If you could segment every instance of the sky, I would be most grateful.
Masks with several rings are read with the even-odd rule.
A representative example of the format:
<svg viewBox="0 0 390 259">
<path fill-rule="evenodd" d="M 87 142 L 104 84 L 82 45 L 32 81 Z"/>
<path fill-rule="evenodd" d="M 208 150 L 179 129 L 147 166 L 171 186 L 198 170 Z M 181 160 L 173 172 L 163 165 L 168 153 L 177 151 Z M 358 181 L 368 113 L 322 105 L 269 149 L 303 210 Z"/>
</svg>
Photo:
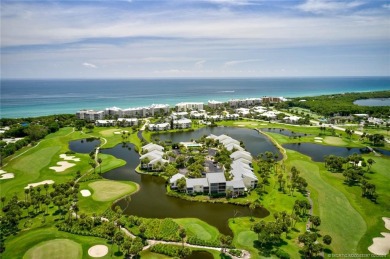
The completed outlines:
<svg viewBox="0 0 390 259">
<path fill-rule="evenodd" d="M 2 0 L 0 4 L 1 16 L 1 78 L 97 78 L 169 78 L 282 77 L 343 76 L 390 76 L 390 0 L 188 0 L 68 1 L 32 1 Z"/>
</svg>

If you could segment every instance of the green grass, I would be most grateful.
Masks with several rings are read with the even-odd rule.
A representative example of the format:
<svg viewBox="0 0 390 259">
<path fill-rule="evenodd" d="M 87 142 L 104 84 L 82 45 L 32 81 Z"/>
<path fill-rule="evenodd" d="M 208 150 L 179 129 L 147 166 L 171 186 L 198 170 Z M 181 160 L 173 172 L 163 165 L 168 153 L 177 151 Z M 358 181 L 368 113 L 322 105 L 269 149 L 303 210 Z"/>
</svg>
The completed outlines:
<svg viewBox="0 0 390 259">
<path fill-rule="evenodd" d="M 315 163 L 310 161 L 309 158 L 295 151 L 287 151 L 289 158 L 288 164 L 290 167 L 294 166 L 300 171 L 302 176 L 306 179 L 312 192 L 311 196 L 314 204 L 314 214 L 320 216 L 321 220 L 321 233 L 325 234 L 329 234 L 333 237 L 332 246 L 335 253 L 356 253 L 358 242 L 368 228 L 363 218 L 350 203 L 346 196 L 337 188 L 330 184 L 322 178 L 323 174 L 330 174 L 322 169 L 323 168 Z"/>
<path fill-rule="evenodd" d="M 2 256 L 3 259 L 20 258 L 35 258 L 30 256 L 34 254 L 37 255 L 41 252 L 42 257 L 34 257 L 37 258 L 91 258 L 88 254 L 88 249 L 95 245 L 107 245 L 109 249 L 109 253 L 105 256 L 100 258 L 112 258 L 110 255 L 111 245 L 108 245 L 106 239 L 88 236 L 81 236 L 75 235 L 65 232 L 58 231 L 55 227 L 43 227 L 45 228 L 32 229 L 28 231 L 24 231 L 17 235 L 8 238 L 5 243 L 6 249 Z M 68 241 L 60 243 L 67 246 L 62 249 L 60 248 L 57 253 L 60 255 L 69 255 L 66 257 L 59 257 L 47 256 L 49 251 L 51 253 L 57 246 L 58 244 L 50 242 L 59 239 L 64 240 L 70 240 Z M 73 253 L 66 248 L 73 247 L 79 249 L 77 244 L 81 246 L 80 248 L 81 254 L 77 253 L 78 257 L 72 257 Z M 43 251 L 45 247 L 48 251 Z M 114 246 L 115 252 L 116 250 L 116 246 Z"/>
<path fill-rule="evenodd" d="M 74 259 L 78 258 L 82 258 L 82 246 L 74 241 L 67 239 L 55 239 L 40 243 L 27 251 L 23 258 L 26 259 L 35 259 L 46 258 L 61 259 L 74 258 Z"/>
<path fill-rule="evenodd" d="M 132 182 L 128 182 L 124 183 L 115 181 L 105 180 L 100 180 L 88 184 L 88 185 L 92 190 L 93 191 L 92 198 L 96 201 L 113 201 L 125 195 L 131 194 L 137 191 L 138 189 L 138 185 Z"/>
<path fill-rule="evenodd" d="M 348 144 L 341 138 L 340 137 L 326 136 L 323 141 L 325 143 L 330 145 L 339 146 L 344 146 Z"/>
<path fill-rule="evenodd" d="M 181 218 L 179 219 L 175 219 L 173 220 L 186 230 L 188 236 L 192 235 L 204 240 L 208 241 L 217 240 L 219 233 L 218 229 L 197 218 Z"/>
</svg>

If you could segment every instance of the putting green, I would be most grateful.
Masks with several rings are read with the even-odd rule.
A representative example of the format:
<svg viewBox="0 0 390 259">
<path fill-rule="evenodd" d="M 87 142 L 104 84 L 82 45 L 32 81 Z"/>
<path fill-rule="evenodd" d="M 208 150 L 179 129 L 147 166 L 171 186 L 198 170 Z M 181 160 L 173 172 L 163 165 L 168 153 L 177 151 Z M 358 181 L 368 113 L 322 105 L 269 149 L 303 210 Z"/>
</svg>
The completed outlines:
<svg viewBox="0 0 390 259">
<path fill-rule="evenodd" d="M 97 201 L 109 201 L 117 199 L 125 195 L 130 194 L 136 191 L 137 191 L 138 187 L 136 184 L 131 182 L 127 183 L 123 183 L 114 181 L 105 180 L 101 180 L 88 184 L 89 187 L 92 188 L 93 192 L 92 198 Z"/>
<path fill-rule="evenodd" d="M 23 257 L 25 259 L 37 259 L 46 258 L 55 259 L 82 258 L 82 248 L 81 244 L 79 244 L 71 240 L 67 239 L 56 239 L 48 241 L 42 242 L 28 250 Z"/>
<path fill-rule="evenodd" d="M 181 226 L 184 227 L 188 234 L 195 236 L 200 239 L 209 241 L 217 239 L 219 235 L 219 231 L 214 227 L 196 218 L 183 218 L 179 219 L 175 219 L 173 220 Z"/>
<path fill-rule="evenodd" d="M 328 136 L 324 138 L 324 142 L 327 144 L 332 145 L 343 146 L 348 144 L 342 139 L 338 137 L 337 137 Z"/>
</svg>

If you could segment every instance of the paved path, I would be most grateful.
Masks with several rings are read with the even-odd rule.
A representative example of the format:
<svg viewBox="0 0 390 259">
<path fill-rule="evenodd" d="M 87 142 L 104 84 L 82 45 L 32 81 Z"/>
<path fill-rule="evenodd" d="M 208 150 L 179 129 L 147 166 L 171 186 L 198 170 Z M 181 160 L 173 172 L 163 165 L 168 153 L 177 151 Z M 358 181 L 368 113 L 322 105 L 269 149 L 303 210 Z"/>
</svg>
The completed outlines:
<svg viewBox="0 0 390 259">
<path fill-rule="evenodd" d="M 156 244 L 162 244 L 179 245 L 179 246 L 183 245 L 181 242 L 172 242 L 157 240 L 147 240 L 148 244 L 148 245 L 143 248 L 143 250 L 147 250 L 148 249 L 152 246 Z M 220 247 L 213 247 L 194 245 L 186 243 L 185 243 L 184 242 L 184 246 L 189 247 L 204 249 L 208 249 L 213 250 L 220 251 L 223 249 Z M 243 256 L 241 257 L 237 257 L 229 254 L 232 258 L 237 259 L 248 259 L 250 258 L 250 254 L 249 252 L 245 250 L 240 250 L 243 252 Z"/>
</svg>

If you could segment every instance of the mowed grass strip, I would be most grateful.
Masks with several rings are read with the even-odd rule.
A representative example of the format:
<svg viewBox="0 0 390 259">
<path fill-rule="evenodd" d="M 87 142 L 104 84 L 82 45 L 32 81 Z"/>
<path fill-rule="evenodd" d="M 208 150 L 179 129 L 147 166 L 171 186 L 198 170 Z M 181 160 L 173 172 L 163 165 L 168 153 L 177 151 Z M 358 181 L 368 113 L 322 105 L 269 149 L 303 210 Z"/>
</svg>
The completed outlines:
<svg viewBox="0 0 390 259">
<path fill-rule="evenodd" d="M 356 211 L 342 192 L 327 182 L 321 177 L 319 166 L 312 162 L 306 161 L 310 158 L 294 159 L 295 156 L 303 157 L 300 153 L 298 156 L 297 152 L 292 151 L 288 151 L 288 155 L 290 159 L 289 164 L 296 167 L 300 171 L 302 176 L 306 179 L 309 185 L 309 189 L 315 189 L 317 198 L 312 197 L 316 209 L 315 214 L 319 215 L 321 219 L 321 225 L 320 227 L 321 233 L 331 235 L 333 239 L 332 244 L 335 253 L 356 253 L 358 244 L 359 241 L 366 231 L 367 227 L 363 217 Z"/>
<path fill-rule="evenodd" d="M 125 195 L 133 193 L 137 191 L 138 189 L 138 185 L 132 182 L 126 183 L 119 182 L 107 180 L 98 180 L 100 181 L 96 181 L 89 184 L 88 185 L 93 191 L 93 193 L 92 198 L 96 201 L 111 201 L 119 198 Z"/>
<path fill-rule="evenodd" d="M 219 234 L 219 233 L 218 229 L 197 218 L 181 218 L 179 219 L 175 219 L 173 220 L 177 223 L 187 231 L 188 235 L 196 236 L 197 238 L 208 241 L 216 240 L 218 238 Z"/>
<path fill-rule="evenodd" d="M 55 239 L 48 241 L 42 242 L 28 250 L 23 257 L 25 259 L 39 259 L 43 258 L 58 259 L 66 259 L 70 258 L 74 259 L 81 258 L 83 253 L 81 244 L 79 244 L 71 240 L 67 239 Z"/>
</svg>

